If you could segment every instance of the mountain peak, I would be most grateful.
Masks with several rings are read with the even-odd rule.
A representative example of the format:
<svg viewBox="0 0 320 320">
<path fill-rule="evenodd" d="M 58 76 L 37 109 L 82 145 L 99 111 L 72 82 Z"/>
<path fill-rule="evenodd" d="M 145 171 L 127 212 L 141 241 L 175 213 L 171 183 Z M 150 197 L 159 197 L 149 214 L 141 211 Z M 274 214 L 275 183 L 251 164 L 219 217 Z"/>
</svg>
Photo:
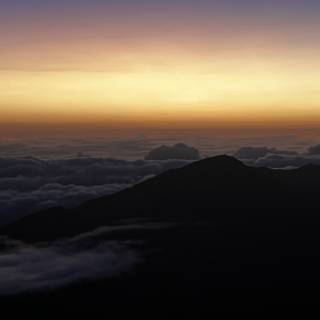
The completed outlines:
<svg viewBox="0 0 320 320">
<path fill-rule="evenodd" d="M 239 160 L 232 156 L 230 156 L 226 154 L 222 155 L 216 156 L 209 158 L 206 159 L 209 161 L 211 161 L 217 163 L 217 164 L 219 163 L 223 164 L 222 163 L 230 165 L 242 165 L 243 167 L 243 163 Z"/>
<path fill-rule="evenodd" d="M 242 169 L 246 167 L 242 162 L 235 158 L 231 156 L 225 155 L 220 155 L 218 156 L 212 157 L 204 159 L 200 161 L 194 163 L 193 166 L 196 166 L 204 169 L 205 170 L 211 170 L 211 169 L 228 171 L 236 169 Z"/>
</svg>

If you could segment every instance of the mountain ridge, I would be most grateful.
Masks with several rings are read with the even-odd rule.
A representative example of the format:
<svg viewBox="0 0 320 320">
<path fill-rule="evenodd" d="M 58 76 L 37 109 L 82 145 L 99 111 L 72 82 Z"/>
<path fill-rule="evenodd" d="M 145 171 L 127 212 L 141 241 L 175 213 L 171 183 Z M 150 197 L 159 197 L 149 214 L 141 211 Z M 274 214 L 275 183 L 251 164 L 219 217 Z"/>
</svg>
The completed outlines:
<svg viewBox="0 0 320 320">
<path fill-rule="evenodd" d="M 320 166 L 306 166 L 292 170 L 277 170 L 266 168 L 258 168 L 247 166 L 235 158 L 225 155 L 209 158 L 195 162 L 179 169 L 173 169 L 120 192 L 93 200 L 87 202 L 74 209 L 54 208 L 28 216 L 1 229 L 0 234 L 25 241 L 44 241 L 71 236 L 94 229 L 101 226 L 111 224 L 118 220 L 135 218 L 171 220 L 197 219 L 201 218 L 224 219 L 223 215 L 236 219 L 235 212 L 241 213 L 245 219 L 249 212 L 253 213 L 257 210 L 261 212 L 288 210 L 295 211 L 301 209 L 320 208 L 317 198 L 317 184 L 320 179 Z"/>
</svg>

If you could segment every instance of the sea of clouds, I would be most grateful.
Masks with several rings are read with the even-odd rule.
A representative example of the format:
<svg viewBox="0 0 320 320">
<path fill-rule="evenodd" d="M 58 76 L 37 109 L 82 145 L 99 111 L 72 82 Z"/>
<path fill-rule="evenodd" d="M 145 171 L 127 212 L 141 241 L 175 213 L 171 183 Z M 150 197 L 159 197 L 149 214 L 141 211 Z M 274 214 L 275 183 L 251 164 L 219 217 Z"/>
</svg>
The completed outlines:
<svg viewBox="0 0 320 320">
<path fill-rule="evenodd" d="M 181 160 L 149 161 L 143 160 L 150 150 L 162 145 L 173 145 L 179 141 L 172 139 L 148 139 L 140 137 L 126 140 L 86 139 L 45 139 L 23 140 L 0 140 L 0 225 L 13 221 L 23 216 L 48 208 L 59 206 L 74 207 L 88 200 L 117 192 L 168 170 L 186 165 L 191 161 Z M 186 143 L 198 149 L 202 158 L 222 154 L 228 154 L 233 155 L 250 165 L 277 168 L 289 168 L 298 167 L 311 163 L 320 164 L 320 149 L 317 144 L 291 136 L 265 137 L 234 139 L 213 138 L 199 139 L 187 139 Z"/>
<path fill-rule="evenodd" d="M 85 201 L 91 199 L 114 193 L 129 187 L 136 183 L 159 174 L 169 169 L 182 167 L 188 162 L 182 161 L 150 161 L 138 160 L 134 161 L 97 158 L 83 158 L 52 160 L 43 160 L 31 157 L 10 158 L 4 157 L 0 159 L 0 224 L 6 223 L 23 216 L 44 209 L 59 206 L 63 206 L 68 208 L 76 206 Z"/>
</svg>

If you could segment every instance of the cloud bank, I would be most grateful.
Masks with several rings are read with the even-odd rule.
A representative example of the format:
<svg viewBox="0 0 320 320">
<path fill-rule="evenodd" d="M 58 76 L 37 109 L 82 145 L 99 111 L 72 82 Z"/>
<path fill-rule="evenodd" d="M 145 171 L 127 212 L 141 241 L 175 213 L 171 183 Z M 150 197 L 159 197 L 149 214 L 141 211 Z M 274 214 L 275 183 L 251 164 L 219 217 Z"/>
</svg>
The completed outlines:
<svg viewBox="0 0 320 320">
<path fill-rule="evenodd" d="M 248 165 L 273 168 L 283 169 L 298 168 L 309 164 L 320 165 L 320 145 L 313 146 L 315 147 L 306 148 L 304 152 L 299 152 L 292 150 L 287 150 L 274 148 L 264 147 L 244 147 L 235 152 L 234 156 Z"/>
<path fill-rule="evenodd" d="M 49 289 L 53 289 L 76 282 L 104 277 L 111 277 L 129 270 L 136 263 L 137 259 L 133 251 L 124 245 L 119 243 L 115 243 L 103 244 L 94 249 L 67 252 L 59 247 L 36 247 L 24 246 L 21 244 L 15 243 L 14 251 L 8 252 L 0 255 L 0 295 L 9 295 L 31 291 Z"/>
<path fill-rule="evenodd" d="M 116 277 L 129 272 L 144 259 L 143 240 L 130 239 L 131 231 L 139 231 L 143 233 L 147 230 L 167 229 L 175 226 L 174 224 L 156 223 L 139 223 L 108 227 L 103 227 L 87 233 L 82 234 L 70 239 L 59 240 L 50 244 L 41 244 L 29 245 L 4 238 L 0 239 L 0 288 L 0 295 L 5 296 L 44 290 L 49 290 L 71 285 L 75 283 Z"/>
<path fill-rule="evenodd" d="M 249 159 L 256 160 L 263 157 L 267 156 L 268 154 L 279 155 L 297 155 L 297 152 L 293 151 L 285 150 L 279 150 L 275 148 L 263 147 L 241 147 L 234 155 L 234 156 L 240 159 Z"/>
<path fill-rule="evenodd" d="M 187 163 L 183 161 L 163 161 L 159 162 L 138 160 L 132 161 L 97 158 L 83 158 L 52 160 L 42 160 L 32 157 L 25 158 L 0 158 L 0 225 L 8 222 L 33 212 L 43 209 L 57 206 L 74 207 L 87 200 L 114 193 L 145 179 L 159 174 L 169 169 L 181 167 Z"/>
<path fill-rule="evenodd" d="M 320 144 L 313 146 L 310 147 L 308 151 L 309 151 L 309 154 L 316 155 L 320 155 Z"/>
<path fill-rule="evenodd" d="M 260 158 L 255 161 L 250 163 L 250 164 L 261 167 L 280 168 L 298 168 L 309 164 L 320 165 L 320 157 L 312 157 L 308 155 L 291 156 L 279 155 L 268 155 L 268 156 L 261 158 Z"/>
<path fill-rule="evenodd" d="M 135 160 L 142 159 L 151 150 L 162 144 L 175 146 L 173 157 L 189 158 L 191 152 L 196 159 L 198 151 L 183 144 L 175 144 L 177 140 L 173 139 L 149 139 L 141 135 L 134 138 L 125 140 L 91 139 L 43 139 L 23 140 L 5 139 L 0 141 L 0 184 L 0 225 L 9 222 L 36 211 L 56 206 L 73 207 L 78 205 L 85 201 L 120 191 L 134 184 L 159 174 L 171 168 L 179 168 L 189 162 L 185 160 Z M 228 139 L 216 137 L 190 140 L 186 139 L 187 144 L 195 145 L 204 157 L 208 157 L 223 154 L 235 155 L 241 160 L 250 165 L 278 168 L 295 167 L 310 163 L 318 163 L 316 149 L 308 150 L 309 145 L 317 146 L 316 141 L 302 141 L 293 136 L 287 137 L 263 137 L 252 139 Z M 160 155 L 147 157 L 149 159 L 168 158 L 167 152 L 160 150 Z M 127 160 L 115 160 L 115 158 L 106 158 L 106 154 L 110 157 L 116 156 Z M 265 147 L 268 143 L 275 147 Z"/>
</svg>

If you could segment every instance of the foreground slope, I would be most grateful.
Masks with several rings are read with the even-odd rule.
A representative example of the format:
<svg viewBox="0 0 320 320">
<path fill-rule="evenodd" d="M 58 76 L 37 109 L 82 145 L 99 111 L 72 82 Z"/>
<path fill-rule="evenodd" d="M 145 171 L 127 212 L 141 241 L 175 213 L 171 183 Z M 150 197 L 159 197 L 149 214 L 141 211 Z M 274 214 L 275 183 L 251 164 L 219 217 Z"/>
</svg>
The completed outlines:
<svg viewBox="0 0 320 320">
<path fill-rule="evenodd" d="M 146 309 L 169 312 L 173 310 L 190 315 L 190 310 L 196 313 L 218 311 L 254 311 L 277 310 L 292 311 L 300 304 L 303 311 L 314 305 L 318 312 L 320 280 L 320 207 L 318 199 L 318 187 L 320 179 L 320 167 L 311 165 L 290 171 L 248 167 L 233 158 L 222 156 L 196 162 L 181 169 L 170 171 L 117 194 L 88 202 L 73 210 L 53 209 L 30 216 L 2 229 L 2 234 L 27 241 L 48 241 L 68 237 L 114 223 L 114 227 L 101 232 L 92 232 L 83 245 L 87 248 L 93 248 L 105 242 L 125 243 L 138 257 L 139 263 L 130 271 L 118 277 L 84 281 L 60 288 L 2 299 L 4 305 L 11 310 L 30 308 L 34 310 L 66 310 L 74 312 L 105 313 L 124 311 L 132 313 L 134 309 L 140 313 Z M 90 271 L 93 266 L 90 258 L 86 264 Z M 74 244 L 74 239 L 87 238 L 79 236 L 70 240 Z M 150 222 L 157 227 L 148 228 Z M 136 229 L 137 218 L 141 218 Z M 3 270 L 8 270 L 8 263 Z"/>
</svg>

